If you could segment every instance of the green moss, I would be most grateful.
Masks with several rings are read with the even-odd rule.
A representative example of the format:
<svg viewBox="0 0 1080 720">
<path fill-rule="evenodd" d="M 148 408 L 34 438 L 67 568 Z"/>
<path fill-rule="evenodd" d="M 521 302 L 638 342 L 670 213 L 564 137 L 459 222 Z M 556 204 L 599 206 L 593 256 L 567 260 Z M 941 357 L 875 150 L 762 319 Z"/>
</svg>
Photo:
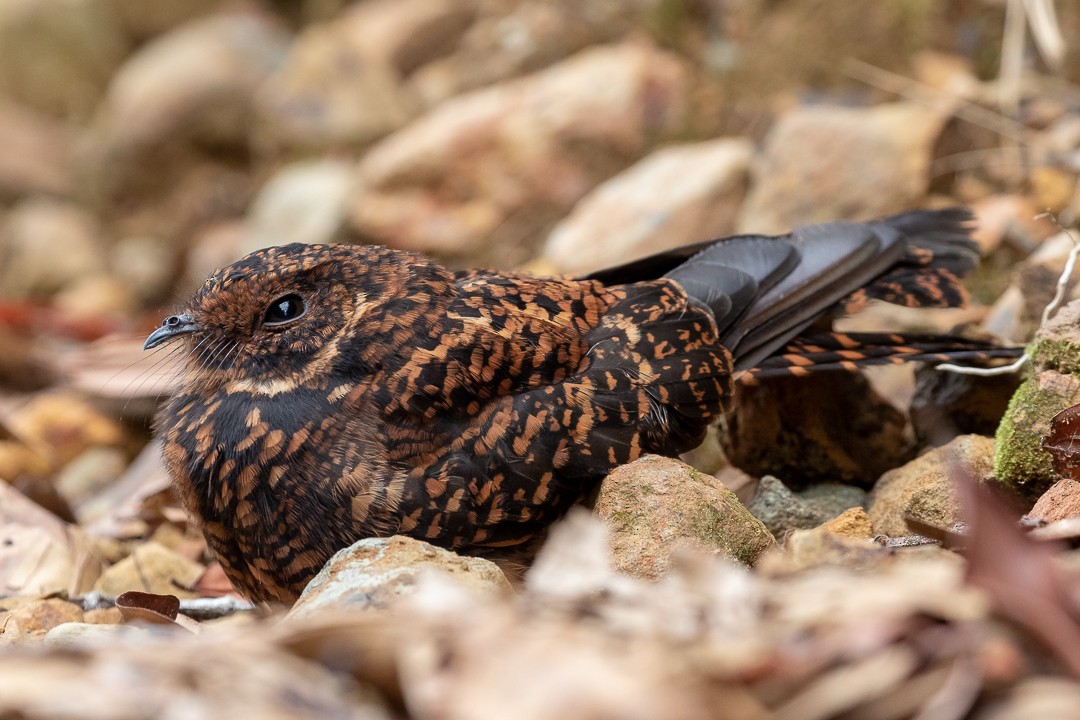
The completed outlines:
<svg viewBox="0 0 1080 720">
<path fill-rule="evenodd" d="M 635 512 L 628 510 L 615 510 L 610 516 L 609 521 L 618 532 L 633 533 L 644 516 L 642 512 Z"/>
<path fill-rule="evenodd" d="M 1044 337 L 1033 342 L 1026 348 L 1036 368 L 1056 370 L 1063 373 L 1080 375 L 1080 344 L 1066 340 Z"/>
<path fill-rule="evenodd" d="M 752 565 L 762 552 L 775 544 L 775 540 L 764 525 L 756 518 L 731 493 L 730 502 L 721 510 L 711 505 L 700 505 L 688 522 L 688 530 L 692 536 L 709 546 L 721 549 L 731 558 L 745 565 Z"/>
<path fill-rule="evenodd" d="M 1050 455 L 1041 448 L 1042 440 L 1049 430 L 1051 418 L 1059 412 L 1077 402 L 1076 392 L 1070 393 L 1063 391 L 1056 392 L 1041 388 L 1037 376 L 1026 380 L 1014 394 L 996 434 L 994 474 L 997 481 L 1026 497 L 1037 497 L 1059 478 L 1052 468 Z"/>
</svg>

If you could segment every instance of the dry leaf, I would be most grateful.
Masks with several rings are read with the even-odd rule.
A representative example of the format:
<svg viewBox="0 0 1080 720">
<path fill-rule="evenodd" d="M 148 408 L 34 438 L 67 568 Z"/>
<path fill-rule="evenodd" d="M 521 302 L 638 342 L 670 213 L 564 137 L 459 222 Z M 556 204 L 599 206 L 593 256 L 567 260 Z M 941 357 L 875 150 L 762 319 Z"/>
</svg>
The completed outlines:
<svg viewBox="0 0 1080 720">
<path fill-rule="evenodd" d="M 1052 418 L 1050 431 L 1042 442 L 1042 446 L 1050 455 L 1054 470 L 1063 477 L 1080 481 L 1080 405 L 1074 405 L 1059 412 Z"/>
</svg>

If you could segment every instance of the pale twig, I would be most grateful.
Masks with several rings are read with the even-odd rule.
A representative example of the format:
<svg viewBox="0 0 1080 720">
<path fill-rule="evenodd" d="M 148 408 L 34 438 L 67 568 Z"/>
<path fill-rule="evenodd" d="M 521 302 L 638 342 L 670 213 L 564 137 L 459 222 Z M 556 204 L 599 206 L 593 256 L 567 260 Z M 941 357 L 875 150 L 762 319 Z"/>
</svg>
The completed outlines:
<svg viewBox="0 0 1080 720">
<path fill-rule="evenodd" d="M 1068 284 L 1072 277 L 1080 250 L 1080 244 L 1069 231 L 1057 223 L 1059 227 L 1072 241 L 1073 245 L 1068 255 L 1065 266 L 1057 281 L 1055 295 L 1045 307 L 1040 320 L 1039 327 L 1043 327 L 1065 299 Z M 1025 351 L 1015 362 L 1009 365 L 990 368 L 983 368 L 965 367 L 947 363 L 936 366 L 937 370 L 969 375 L 986 376 L 1002 375 L 1018 371 L 1031 359 L 1029 354 Z M 1033 218 L 1037 220 L 1049 217 L 1057 222 L 1053 215 L 1047 211 Z"/>
</svg>

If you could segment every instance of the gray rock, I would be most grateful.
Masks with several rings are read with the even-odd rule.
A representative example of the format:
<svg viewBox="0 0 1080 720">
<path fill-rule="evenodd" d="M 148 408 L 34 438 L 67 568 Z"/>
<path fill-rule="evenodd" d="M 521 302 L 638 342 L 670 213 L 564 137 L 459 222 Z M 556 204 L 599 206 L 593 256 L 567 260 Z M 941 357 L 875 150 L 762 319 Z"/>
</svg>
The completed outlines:
<svg viewBox="0 0 1080 720">
<path fill-rule="evenodd" d="M 777 478 L 767 475 L 759 481 L 756 492 L 747 506 L 748 510 L 763 523 L 777 539 L 782 539 L 789 530 L 813 528 L 839 515 L 850 508 L 860 506 L 865 502 L 866 492 L 856 487 L 834 483 L 825 483 L 814 485 L 798 493 L 792 491 Z"/>
</svg>

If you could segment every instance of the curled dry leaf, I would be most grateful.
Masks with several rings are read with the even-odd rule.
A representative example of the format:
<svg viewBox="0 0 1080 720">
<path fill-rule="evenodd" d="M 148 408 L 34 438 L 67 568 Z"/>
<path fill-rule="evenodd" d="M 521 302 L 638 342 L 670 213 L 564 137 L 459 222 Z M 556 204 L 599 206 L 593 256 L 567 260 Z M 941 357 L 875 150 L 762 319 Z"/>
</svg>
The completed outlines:
<svg viewBox="0 0 1080 720">
<path fill-rule="evenodd" d="M 176 596 L 135 591 L 128 591 L 118 596 L 115 601 L 124 622 L 147 622 L 155 624 L 173 624 L 177 617 L 180 606 L 180 600 Z"/>
</svg>

